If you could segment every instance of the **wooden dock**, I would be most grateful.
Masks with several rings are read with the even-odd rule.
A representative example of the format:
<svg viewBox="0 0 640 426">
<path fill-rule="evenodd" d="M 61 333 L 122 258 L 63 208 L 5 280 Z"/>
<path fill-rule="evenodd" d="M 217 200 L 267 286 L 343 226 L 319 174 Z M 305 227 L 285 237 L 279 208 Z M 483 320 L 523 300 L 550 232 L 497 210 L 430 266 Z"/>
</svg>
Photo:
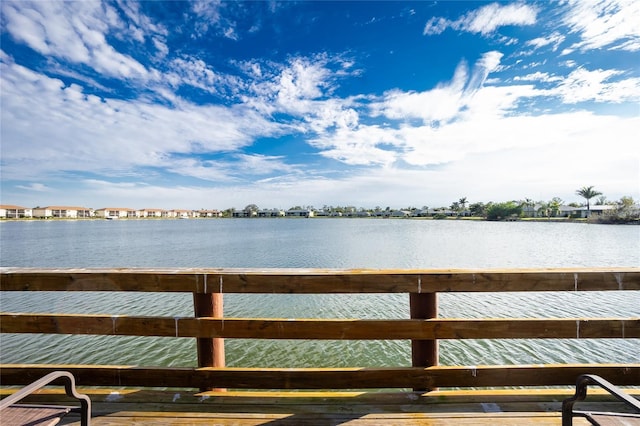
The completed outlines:
<svg viewBox="0 0 640 426">
<path fill-rule="evenodd" d="M 424 394 L 403 392 L 389 393 L 347 392 L 218 392 L 196 393 L 169 391 L 90 389 L 80 389 L 91 397 L 93 406 L 92 425 L 221 425 L 288 425 L 409 425 L 561 425 L 560 402 L 571 395 L 570 391 L 547 390 L 509 391 L 462 391 L 452 392 L 436 391 Z M 596 391 L 584 406 L 597 411 L 629 412 L 627 408 L 601 392 Z M 43 392 L 30 399 L 31 403 L 74 404 L 56 389 Z M 61 424 L 79 425 L 78 415 L 69 414 Z M 587 419 L 575 418 L 574 425 L 588 425 Z M 640 397 L 640 390 L 636 390 L 635 396 Z"/>
<path fill-rule="evenodd" d="M 89 394 L 93 403 L 93 425 L 155 424 L 286 425 L 380 424 L 479 425 L 561 424 L 560 404 L 571 395 L 577 376 L 587 373 L 600 375 L 618 386 L 640 386 L 640 363 L 609 364 L 585 364 L 454 366 L 439 365 L 438 339 L 640 339 L 640 318 L 487 318 L 479 319 L 439 318 L 436 294 L 444 292 L 486 292 L 627 291 L 640 302 L 640 268 L 501 270 L 251 270 L 206 269 L 146 270 L 134 269 L 102 270 L 91 269 L 57 270 L 2 268 L 0 272 L 0 291 L 73 291 L 184 292 L 193 294 L 194 315 L 189 318 L 84 314 L 3 312 L 0 316 L 1 333 L 85 334 L 93 335 L 187 337 L 197 339 L 198 366 L 188 368 L 130 365 L 83 365 L 15 364 L 0 365 L 1 395 L 6 395 L 52 371 L 63 370 L 73 373 L 82 392 Z M 408 339 L 412 341 L 412 366 L 366 368 L 234 368 L 224 366 L 224 339 L 238 338 L 261 339 L 318 339 L 371 340 Z M 225 293 L 290 293 L 311 294 L 334 293 L 409 293 L 411 319 L 314 319 L 226 318 L 222 316 L 223 289 Z M 596 390 L 582 406 L 607 411 L 625 411 L 619 402 Z M 63 391 L 49 388 L 31 397 L 34 403 L 64 403 Z M 65 424 L 77 423 L 77 418 L 68 416 Z M 378 389 L 397 389 L 403 391 L 379 393 Z M 583 419 L 576 419 L 574 424 L 589 424 Z"/>
</svg>

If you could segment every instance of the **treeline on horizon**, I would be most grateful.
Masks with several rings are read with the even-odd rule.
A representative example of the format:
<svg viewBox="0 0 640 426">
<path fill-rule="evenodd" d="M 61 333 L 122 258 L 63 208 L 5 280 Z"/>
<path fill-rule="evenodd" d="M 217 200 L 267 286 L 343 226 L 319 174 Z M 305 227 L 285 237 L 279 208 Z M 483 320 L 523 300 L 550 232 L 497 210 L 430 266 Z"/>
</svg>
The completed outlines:
<svg viewBox="0 0 640 426">
<path fill-rule="evenodd" d="M 392 216 L 394 212 L 407 212 L 410 217 L 431 217 L 435 219 L 443 219 L 453 217 L 468 217 L 483 218 L 489 220 L 511 220 L 524 217 L 550 218 L 584 218 L 580 212 L 566 208 L 580 208 L 587 207 L 587 219 L 603 223 L 640 223 L 640 207 L 631 196 L 623 196 L 620 200 L 610 201 L 600 192 L 595 190 L 593 186 L 579 188 L 576 193 L 587 201 L 583 203 L 572 202 L 567 204 L 559 197 L 555 197 L 548 201 L 535 201 L 528 198 L 503 202 L 481 202 L 469 203 L 467 197 L 463 197 L 445 207 L 430 208 L 426 206 L 419 208 L 411 206 L 405 208 L 393 209 L 388 206 L 384 209 L 379 206 L 367 209 L 362 207 L 348 206 L 329 206 L 325 205 L 319 209 L 312 206 L 293 206 L 287 211 L 304 210 L 326 213 L 322 216 Z M 220 211 L 221 217 L 234 217 L 238 211 L 245 213 L 244 217 L 255 217 L 259 211 L 283 211 L 277 208 L 261 209 L 255 204 L 250 204 L 242 209 L 230 208 Z M 596 197 L 595 206 L 610 206 L 606 211 L 600 209 L 596 218 L 591 218 L 590 201 Z"/>
</svg>

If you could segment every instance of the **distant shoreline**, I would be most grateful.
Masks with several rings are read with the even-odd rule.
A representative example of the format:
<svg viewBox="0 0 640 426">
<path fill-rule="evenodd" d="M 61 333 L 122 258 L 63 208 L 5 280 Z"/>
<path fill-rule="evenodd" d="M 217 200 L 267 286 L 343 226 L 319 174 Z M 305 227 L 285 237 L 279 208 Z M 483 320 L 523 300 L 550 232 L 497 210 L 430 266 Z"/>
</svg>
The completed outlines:
<svg viewBox="0 0 640 426">
<path fill-rule="evenodd" d="M 465 216 L 440 218 L 432 217 L 342 217 L 319 216 L 320 217 L 238 217 L 225 217 L 173 218 L 159 218 L 145 217 L 119 218 L 114 220 L 119 221 L 133 221 L 137 222 L 152 221 L 168 221 L 187 220 L 191 221 L 214 220 L 299 220 L 303 219 L 318 220 L 397 220 L 456 221 L 509 222 L 531 222 L 564 223 L 607 224 L 634 225 L 640 225 L 639 220 L 619 222 L 602 220 L 596 217 L 588 219 L 584 218 L 559 217 L 543 218 L 539 217 L 535 218 L 528 217 L 493 220 L 475 216 Z M 51 222 L 64 221 L 113 221 L 103 218 L 98 218 L 94 217 L 86 218 L 28 218 L 0 218 L 0 222 L 43 222 L 47 221 Z"/>
</svg>

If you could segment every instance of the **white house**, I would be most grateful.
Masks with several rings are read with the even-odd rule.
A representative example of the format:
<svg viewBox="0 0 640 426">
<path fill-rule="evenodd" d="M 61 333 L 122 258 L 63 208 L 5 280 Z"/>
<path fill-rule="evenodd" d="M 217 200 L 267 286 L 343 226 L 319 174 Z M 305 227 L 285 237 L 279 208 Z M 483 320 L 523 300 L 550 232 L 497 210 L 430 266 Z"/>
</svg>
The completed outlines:
<svg viewBox="0 0 640 426">
<path fill-rule="evenodd" d="M 127 208 L 119 208 L 110 207 L 106 208 L 99 209 L 95 211 L 95 216 L 101 218 L 109 219 L 113 219 L 126 218 L 131 216 L 135 216 L 135 211 L 131 209 Z"/>
<path fill-rule="evenodd" d="M 285 212 L 283 210 L 275 209 L 264 209 L 257 212 L 257 216 L 260 217 L 283 217 L 285 216 Z"/>
<path fill-rule="evenodd" d="M 306 218 L 314 217 L 314 213 L 312 210 L 304 209 L 293 209 L 285 211 L 286 217 L 308 217 Z"/>
<path fill-rule="evenodd" d="M 136 217 L 145 218 L 159 218 L 163 217 L 163 214 L 164 210 L 160 209 L 156 209 L 151 208 L 147 209 L 144 209 L 135 211 L 135 215 Z"/>
<path fill-rule="evenodd" d="M 208 217 L 206 218 L 217 217 L 222 217 L 222 212 L 221 212 L 217 210 L 203 210 L 205 209 L 194 212 L 198 215 L 196 216 L 203 218 Z"/>
<path fill-rule="evenodd" d="M 32 209 L 19 206 L 11 205 L 0 205 L 0 218 L 8 218 L 6 219 L 15 218 L 23 218 L 32 217 Z"/>
<path fill-rule="evenodd" d="M 59 206 L 48 206 L 46 207 L 37 207 L 33 209 L 33 217 L 42 218 L 68 218 L 72 219 L 79 218 L 89 218 L 94 216 L 94 210 L 83 207 Z"/>
<path fill-rule="evenodd" d="M 167 217 L 172 217 L 177 218 L 184 219 L 192 217 L 197 217 L 197 212 L 195 212 L 188 210 L 183 210 L 179 209 L 177 210 L 172 210 L 168 212 Z"/>
<path fill-rule="evenodd" d="M 586 206 L 575 208 L 574 214 L 582 218 L 586 218 L 590 215 L 601 215 L 607 213 L 611 213 L 618 207 L 613 205 L 591 205 L 588 211 Z"/>
</svg>

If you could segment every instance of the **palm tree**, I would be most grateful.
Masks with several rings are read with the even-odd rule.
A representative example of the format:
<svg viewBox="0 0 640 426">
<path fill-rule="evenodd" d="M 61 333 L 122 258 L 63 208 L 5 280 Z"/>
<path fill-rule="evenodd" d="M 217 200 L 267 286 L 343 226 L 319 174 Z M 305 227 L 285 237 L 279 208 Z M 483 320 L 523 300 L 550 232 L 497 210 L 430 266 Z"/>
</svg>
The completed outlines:
<svg viewBox="0 0 640 426">
<path fill-rule="evenodd" d="M 586 199 L 587 205 L 587 217 L 591 216 L 590 215 L 590 205 L 589 200 L 592 198 L 602 195 L 602 193 L 597 191 L 593 189 L 595 187 L 591 186 L 587 186 L 589 187 L 584 187 L 576 191 L 576 194 Z"/>
<path fill-rule="evenodd" d="M 537 213 L 548 218 L 549 220 L 551 211 L 550 208 L 549 203 L 543 201 L 539 201 L 541 202 L 538 202 L 539 206 Z"/>
<path fill-rule="evenodd" d="M 462 213 L 464 216 L 464 213 L 466 209 L 467 199 L 466 197 L 461 197 L 458 202 L 460 207 L 459 214 Z"/>
</svg>

